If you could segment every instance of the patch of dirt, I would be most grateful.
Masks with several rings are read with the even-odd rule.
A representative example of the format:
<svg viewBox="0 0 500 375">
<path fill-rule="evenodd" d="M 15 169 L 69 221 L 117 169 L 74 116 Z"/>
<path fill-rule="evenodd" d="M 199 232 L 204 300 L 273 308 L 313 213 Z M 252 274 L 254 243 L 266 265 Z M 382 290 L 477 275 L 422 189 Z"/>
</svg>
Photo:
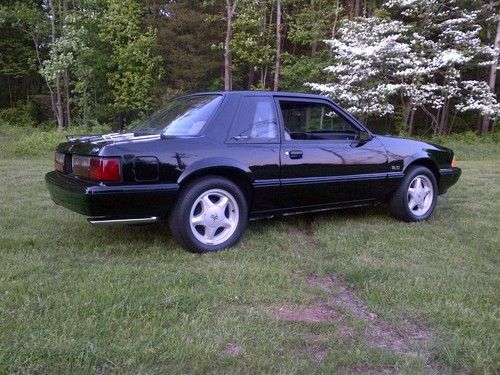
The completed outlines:
<svg viewBox="0 0 500 375">
<path fill-rule="evenodd" d="M 275 312 L 277 320 L 311 323 L 316 323 L 330 321 L 339 321 L 342 319 L 342 315 L 337 311 L 333 309 L 326 303 L 320 300 L 316 300 L 312 305 L 305 307 L 301 306 L 299 307 L 295 307 L 288 305 L 281 305 Z"/>
<path fill-rule="evenodd" d="M 311 275 L 307 278 L 308 283 L 313 287 L 321 289 L 328 294 L 328 300 L 317 299 L 309 306 L 295 306 L 286 304 L 270 308 L 277 320 L 309 323 L 336 322 L 336 335 L 345 342 L 355 339 L 358 334 L 348 323 L 347 316 L 351 316 L 364 322 L 366 326 L 365 330 L 361 334 L 361 338 L 371 346 L 387 350 L 400 355 L 414 357 L 420 357 L 425 361 L 430 372 L 435 372 L 438 365 L 433 361 L 432 352 L 428 350 L 428 345 L 434 334 L 430 329 L 422 324 L 405 323 L 398 326 L 382 319 L 374 312 L 370 310 L 356 294 L 354 290 L 343 277 L 334 274 L 326 277 Z M 304 346 L 296 351 L 302 355 L 306 354 L 321 363 L 330 352 L 321 335 L 311 335 Z M 389 374 L 396 372 L 392 366 L 383 366 L 373 367 L 363 366 L 361 367 L 341 369 L 341 373 Z"/>
<path fill-rule="evenodd" d="M 242 350 L 241 346 L 238 345 L 233 343 L 229 343 L 226 347 L 220 354 L 223 357 L 234 357 L 240 354 Z"/>
<path fill-rule="evenodd" d="M 433 332 L 428 328 L 422 325 L 408 324 L 398 327 L 382 319 L 375 313 L 368 309 L 360 298 L 356 296 L 355 292 L 345 279 L 337 275 L 333 275 L 326 277 L 320 277 L 312 275 L 308 277 L 308 281 L 311 286 L 320 288 L 330 294 L 329 302 L 333 305 L 337 306 L 357 318 L 367 323 L 367 327 L 362 337 L 370 344 L 376 347 L 386 349 L 395 353 L 405 355 L 415 356 L 422 355 L 428 360 L 430 353 L 421 353 L 433 336 Z"/>
</svg>

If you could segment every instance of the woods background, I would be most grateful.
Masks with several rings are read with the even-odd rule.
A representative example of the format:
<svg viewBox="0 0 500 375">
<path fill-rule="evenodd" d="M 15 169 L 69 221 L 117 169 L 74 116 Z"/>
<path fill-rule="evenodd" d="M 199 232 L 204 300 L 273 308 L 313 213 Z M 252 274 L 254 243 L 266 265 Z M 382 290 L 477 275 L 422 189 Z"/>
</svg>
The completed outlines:
<svg viewBox="0 0 500 375">
<path fill-rule="evenodd" d="M 494 132 L 499 110 L 497 99 L 497 74 L 500 43 L 499 5 L 496 1 L 447 0 L 176 0 L 2 0 L 0 8 L 0 120 L 4 125 L 64 130 L 77 126 L 122 129 L 139 120 L 173 96 L 198 91 L 247 89 L 316 92 L 328 95 L 351 111 L 375 131 L 424 136 L 471 132 L 482 134 Z"/>
</svg>

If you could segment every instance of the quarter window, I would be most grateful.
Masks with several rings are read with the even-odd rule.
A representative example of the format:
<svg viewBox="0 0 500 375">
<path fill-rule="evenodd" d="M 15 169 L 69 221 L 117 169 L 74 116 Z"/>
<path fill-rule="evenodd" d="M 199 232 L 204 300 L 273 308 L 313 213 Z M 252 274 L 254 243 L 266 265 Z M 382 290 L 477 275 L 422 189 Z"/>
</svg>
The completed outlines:
<svg viewBox="0 0 500 375">
<path fill-rule="evenodd" d="M 230 141 L 244 141 L 256 143 L 265 142 L 275 142 L 279 141 L 277 120 L 274 108 L 274 102 L 270 97 L 252 96 L 247 97 L 243 97 L 238 110 L 231 130 Z"/>
</svg>

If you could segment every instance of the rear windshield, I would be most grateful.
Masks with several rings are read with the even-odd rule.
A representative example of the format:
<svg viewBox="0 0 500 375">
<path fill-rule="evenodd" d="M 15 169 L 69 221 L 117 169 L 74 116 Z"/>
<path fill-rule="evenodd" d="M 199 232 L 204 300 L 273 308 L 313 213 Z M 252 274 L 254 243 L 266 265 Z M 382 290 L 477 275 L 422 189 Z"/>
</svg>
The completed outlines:
<svg viewBox="0 0 500 375">
<path fill-rule="evenodd" d="M 198 135 L 206 123 L 218 107 L 222 99 L 222 95 L 201 95 L 175 99 L 134 127 L 130 130 L 136 135 L 154 135 L 159 134 L 167 136 L 193 136 Z"/>
</svg>

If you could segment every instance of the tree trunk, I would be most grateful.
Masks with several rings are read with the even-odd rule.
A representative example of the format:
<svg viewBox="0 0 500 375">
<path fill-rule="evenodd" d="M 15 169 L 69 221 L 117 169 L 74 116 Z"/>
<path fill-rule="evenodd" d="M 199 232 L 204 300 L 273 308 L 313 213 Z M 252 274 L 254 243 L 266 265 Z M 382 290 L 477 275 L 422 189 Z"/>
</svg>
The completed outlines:
<svg viewBox="0 0 500 375">
<path fill-rule="evenodd" d="M 55 112 L 58 130 L 62 132 L 64 124 L 61 96 L 60 77 L 58 74 L 55 79 L 56 90 L 55 93 Z M 55 12 L 53 0 L 51 0 L 49 3 L 51 10 L 51 33 L 52 31 L 51 40 L 54 45 L 56 39 L 55 15 Z"/>
<path fill-rule="evenodd" d="M 498 52 L 500 48 L 500 19 L 497 23 L 497 27 L 495 40 L 495 44 L 494 44 L 496 52 L 493 65 L 491 65 L 489 75 L 488 83 L 491 93 L 495 93 L 496 74 L 497 70 L 498 62 Z M 489 125 L 491 121 L 489 116 L 482 116 L 480 134 L 486 134 L 489 130 Z"/>
<path fill-rule="evenodd" d="M 448 130 L 449 108 L 449 99 L 445 99 L 445 102 L 441 110 L 441 112 L 438 124 L 438 135 L 446 135 L 448 134 Z"/>
<path fill-rule="evenodd" d="M 415 130 L 414 127 L 414 118 L 415 110 L 411 109 L 409 110 L 411 111 L 410 113 L 408 121 L 408 133 L 410 136 L 414 135 Z"/>
<path fill-rule="evenodd" d="M 311 45 L 311 57 L 314 57 L 317 51 L 317 43 L 315 40 Z M 310 6 L 313 11 L 315 10 L 315 5 L 314 0 L 311 0 L 310 2 Z"/>
<path fill-rule="evenodd" d="M 254 85 L 255 79 L 255 72 L 254 68 L 250 63 L 248 73 L 248 81 L 247 86 L 248 90 L 251 90 L 253 85 Z"/>
<path fill-rule="evenodd" d="M 336 0 L 336 7 L 334 20 L 332 28 L 331 40 L 335 38 L 337 22 L 338 22 L 338 16 L 340 11 L 339 4 L 339 0 Z"/>
<path fill-rule="evenodd" d="M 69 73 L 67 69 L 65 69 L 64 74 L 64 82 L 66 111 L 66 128 L 70 128 L 71 126 L 71 122 L 70 99 L 69 77 Z"/>
<path fill-rule="evenodd" d="M 281 61 L 281 41 L 282 37 L 281 28 L 281 0 L 277 0 L 276 26 L 276 58 L 273 90 L 278 92 L 279 84 L 280 67 Z"/>
<path fill-rule="evenodd" d="M 354 17 L 358 17 L 360 14 L 360 0 L 355 0 L 354 11 Z"/>
<path fill-rule="evenodd" d="M 236 6 L 238 0 L 232 0 L 234 1 L 231 5 L 231 0 L 226 0 L 227 23 L 226 24 L 226 34 L 224 48 L 224 89 L 228 91 L 228 90 L 232 90 L 232 85 L 231 62 L 231 50 L 232 28 L 232 20 Z"/>
</svg>

